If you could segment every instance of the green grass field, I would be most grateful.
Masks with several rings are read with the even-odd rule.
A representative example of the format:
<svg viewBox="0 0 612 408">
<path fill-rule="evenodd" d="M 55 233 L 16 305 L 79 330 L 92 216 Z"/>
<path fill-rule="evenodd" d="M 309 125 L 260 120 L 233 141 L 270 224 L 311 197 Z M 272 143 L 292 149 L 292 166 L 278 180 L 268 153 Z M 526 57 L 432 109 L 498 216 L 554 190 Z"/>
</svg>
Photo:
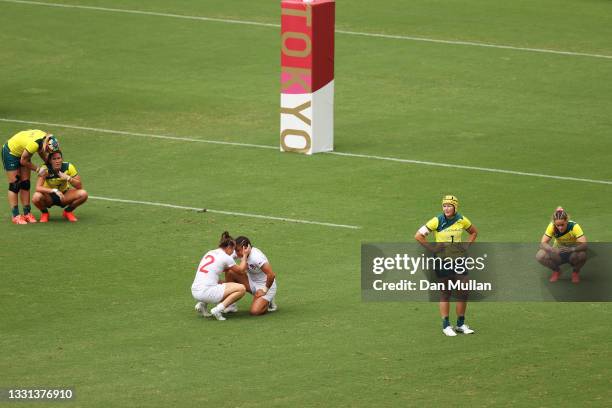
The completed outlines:
<svg viewBox="0 0 612 408">
<path fill-rule="evenodd" d="M 612 195 L 610 156 L 612 145 L 612 57 L 611 1 L 515 1 L 503 5 L 488 1 L 338 1 L 336 26 L 340 30 L 463 41 L 601 55 L 587 56 L 336 34 L 335 151 L 605 181 L 609 184 L 497 173 L 323 154 L 310 157 L 257 148 L 138 136 L 133 133 L 277 146 L 279 129 L 279 28 L 87 9 L 51 7 L 0 0 L 0 133 L 4 141 L 21 129 L 40 128 L 57 134 L 67 159 L 76 165 L 91 196 L 142 201 L 359 226 L 351 229 L 92 199 L 76 212 L 80 222 L 68 225 L 55 207 L 49 225 L 12 226 L 7 205 L 0 226 L 0 387 L 75 387 L 78 398 L 65 406 L 93 407 L 448 406 L 604 407 L 612 401 L 611 306 L 605 303 L 474 303 L 468 307 L 468 323 L 478 330 L 476 336 L 443 337 L 436 303 L 363 303 L 360 291 L 360 243 L 411 241 L 416 229 L 439 210 L 441 196 L 450 192 L 461 198 L 462 211 L 480 228 L 479 240 L 490 242 L 538 242 L 556 205 L 562 204 L 583 228 L 590 241 L 612 242 L 606 219 Z M 278 277 L 278 312 L 258 318 L 248 316 L 249 295 L 240 303 L 241 311 L 223 323 L 196 317 L 189 287 L 201 255 L 215 246 L 222 230 L 249 236 L 268 256 Z M 279 23 L 279 1 L 60 0 L 67 4 L 271 23 Z"/>
</svg>

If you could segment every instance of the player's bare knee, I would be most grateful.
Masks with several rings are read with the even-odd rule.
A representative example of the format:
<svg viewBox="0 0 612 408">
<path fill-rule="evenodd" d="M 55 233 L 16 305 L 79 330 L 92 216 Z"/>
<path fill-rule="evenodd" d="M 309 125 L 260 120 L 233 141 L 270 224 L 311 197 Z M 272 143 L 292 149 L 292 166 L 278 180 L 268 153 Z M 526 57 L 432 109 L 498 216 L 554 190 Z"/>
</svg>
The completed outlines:
<svg viewBox="0 0 612 408">
<path fill-rule="evenodd" d="M 88 194 L 86 190 L 80 190 L 79 193 L 79 198 L 83 200 L 81 201 L 84 202 L 88 199 Z"/>
<path fill-rule="evenodd" d="M 227 282 L 226 285 L 230 285 L 231 291 L 232 293 L 236 293 L 237 294 L 241 297 L 245 295 L 246 291 L 245 287 L 242 284 L 234 282 Z"/>
<path fill-rule="evenodd" d="M 541 263 L 542 262 L 546 260 L 547 256 L 546 252 L 545 251 L 540 249 L 536 254 L 536 260 Z"/>
<path fill-rule="evenodd" d="M 257 316 L 265 314 L 267 310 L 267 308 L 265 308 L 251 307 L 250 311 L 250 315 L 253 316 Z"/>
</svg>

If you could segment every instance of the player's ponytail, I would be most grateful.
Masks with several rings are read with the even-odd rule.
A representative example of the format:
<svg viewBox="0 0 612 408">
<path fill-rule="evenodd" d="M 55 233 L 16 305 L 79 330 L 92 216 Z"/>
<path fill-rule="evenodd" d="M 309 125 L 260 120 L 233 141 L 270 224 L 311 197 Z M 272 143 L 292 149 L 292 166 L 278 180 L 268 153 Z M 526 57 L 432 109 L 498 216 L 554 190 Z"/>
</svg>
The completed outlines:
<svg viewBox="0 0 612 408">
<path fill-rule="evenodd" d="M 248 237 L 242 236 L 240 236 L 236 238 L 235 243 L 236 241 L 236 246 L 241 247 L 252 246 L 251 242 Z"/>
<path fill-rule="evenodd" d="M 221 236 L 219 243 L 219 248 L 235 247 L 236 244 L 234 240 L 230 235 L 228 231 L 224 231 Z"/>
</svg>

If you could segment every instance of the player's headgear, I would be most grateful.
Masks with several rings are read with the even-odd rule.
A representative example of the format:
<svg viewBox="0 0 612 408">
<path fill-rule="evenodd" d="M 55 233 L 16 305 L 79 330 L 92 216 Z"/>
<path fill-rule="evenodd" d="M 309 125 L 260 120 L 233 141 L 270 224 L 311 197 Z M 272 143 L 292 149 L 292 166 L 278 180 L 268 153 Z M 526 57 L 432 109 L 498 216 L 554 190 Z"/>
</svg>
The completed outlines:
<svg viewBox="0 0 612 408">
<path fill-rule="evenodd" d="M 455 211 L 458 211 L 459 202 L 457 197 L 452 195 L 447 195 L 443 197 L 442 201 L 442 205 L 447 204 L 453 205 L 455 209 Z"/>
<path fill-rule="evenodd" d="M 59 143 L 55 136 L 51 134 L 48 136 L 47 143 L 47 148 L 49 152 L 54 152 L 59 151 L 60 148 Z"/>
</svg>

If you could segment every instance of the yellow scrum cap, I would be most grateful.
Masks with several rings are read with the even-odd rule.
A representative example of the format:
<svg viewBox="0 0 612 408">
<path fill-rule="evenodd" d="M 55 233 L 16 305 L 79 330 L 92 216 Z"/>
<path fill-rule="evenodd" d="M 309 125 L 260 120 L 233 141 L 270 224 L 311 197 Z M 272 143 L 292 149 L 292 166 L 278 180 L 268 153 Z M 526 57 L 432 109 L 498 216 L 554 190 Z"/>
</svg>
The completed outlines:
<svg viewBox="0 0 612 408">
<path fill-rule="evenodd" d="M 443 197 L 442 201 L 442 205 L 446 204 L 450 204 L 454 206 L 456 212 L 458 209 L 459 203 L 457 197 L 452 195 L 447 195 Z"/>
</svg>

